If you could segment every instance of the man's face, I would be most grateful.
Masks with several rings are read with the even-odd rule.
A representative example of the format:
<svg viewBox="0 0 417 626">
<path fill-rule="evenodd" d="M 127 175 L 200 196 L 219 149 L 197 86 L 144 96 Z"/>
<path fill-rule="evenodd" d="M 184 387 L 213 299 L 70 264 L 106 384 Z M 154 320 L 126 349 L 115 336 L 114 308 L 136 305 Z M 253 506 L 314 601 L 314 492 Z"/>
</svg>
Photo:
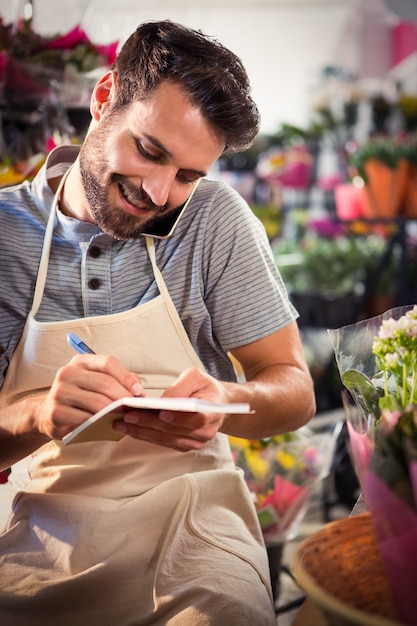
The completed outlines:
<svg viewBox="0 0 417 626">
<path fill-rule="evenodd" d="M 123 110 L 113 113 L 109 105 L 102 107 L 93 124 L 80 152 L 80 171 L 85 194 L 88 204 L 86 208 L 90 220 L 94 221 L 101 229 L 114 237 L 124 239 L 138 236 L 147 229 L 154 220 L 167 215 L 185 202 L 198 180 L 204 176 L 223 151 L 225 145 L 181 89 L 175 83 L 165 82 L 153 92 L 146 101 L 133 103 Z"/>
</svg>

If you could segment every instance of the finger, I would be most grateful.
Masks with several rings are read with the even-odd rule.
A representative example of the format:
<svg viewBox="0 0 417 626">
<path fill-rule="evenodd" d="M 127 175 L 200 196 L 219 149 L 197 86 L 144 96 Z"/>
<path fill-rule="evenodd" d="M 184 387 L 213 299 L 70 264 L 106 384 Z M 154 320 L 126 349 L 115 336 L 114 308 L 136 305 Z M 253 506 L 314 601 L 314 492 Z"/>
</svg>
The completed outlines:
<svg viewBox="0 0 417 626">
<path fill-rule="evenodd" d="M 106 393 L 109 383 L 112 399 L 116 399 L 125 395 L 145 395 L 145 391 L 137 374 L 129 371 L 122 365 L 118 359 L 110 355 L 77 355 L 70 361 L 69 366 L 75 366 L 76 372 L 70 372 L 74 377 L 74 381 L 83 388 L 91 389 L 91 385 L 100 385 L 97 389 L 100 393 Z M 106 378 L 87 377 L 87 371 L 95 374 L 99 373 L 103 374 Z"/>
<path fill-rule="evenodd" d="M 166 424 L 176 425 L 179 427 L 185 426 L 191 430 L 205 427 L 220 422 L 224 418 L 224 414 L 222 413 L 185 412 L 161 410 L 158 415 L 159 419 Z"/>
<path fill-rule="evenodd" d="M 144 428 L 128 424 L 122 420 L 118 420 L 113 423 L 114 430 L 144 441 L 170 448 L 182 452 L 200 450 L 208 441 L 207 437 L 198 438 L 195 436 L 191 437 L 182 435 L 175 436 L 173 434 L 149 428 Z"/>
<path fill-rule="evenodd" d="M 198 396 L 204 392 L 213 379 L 205 373 L 196 368 L 190 368 L 183 371 L 173 383 L 168 387 L 166 389 L 162 395 L 169 397 L 185 397 Z M 205 393 L 204 395 L 205 399 L 211 399 Z"/>
<path fill-rule="evenodd" d="M 148 439 L 152 435 L 152 440 L 157 443 L 161 441 L 173 444 L 174 440 L 182 439 L 193 440 L 204 443 L 213 438 L 217 433 L 222 422 L 220 413 L 216 420 L 208 420 L 205 414 L 192 413 L 180 414 L 184 417 L 184 422 L 164 422 L 158 418 L 158 412 L 140 411 L 127 411 L 123 418 L 123 422 L 126 426 L 125 432 L 134 437 Z M 116 430 L 122 430 L 123 426 L 119 425 Z M 193 417 L 198 418 L 196 422 L 192 421 Z M 174 412 L 176 418 L 178 412 Z"/>
<path fill-rule="evenodd" d="M 186 433 L 206 428 L 221 421 L 223 417 L 222 413 L 209 414 L 198 412 L 186 412 L 162 410 L 160 411 L 138 410 L 126 410 L 124 417 L 124 421 L 131 424 L 139 424 L 143 427 L 147 426 L 160 430 L 165 430 L 170 433 L 175 431 Z"/>
</svg>

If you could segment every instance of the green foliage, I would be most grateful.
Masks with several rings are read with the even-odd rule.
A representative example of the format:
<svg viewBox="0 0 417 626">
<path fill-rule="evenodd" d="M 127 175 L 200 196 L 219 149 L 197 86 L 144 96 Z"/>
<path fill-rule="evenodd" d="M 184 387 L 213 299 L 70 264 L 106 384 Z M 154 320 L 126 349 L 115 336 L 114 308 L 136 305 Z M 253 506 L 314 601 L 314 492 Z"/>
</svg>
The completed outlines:
<svg viewBox="0 0 417 626">
<path fill-rule="evenodd" d="M 377 159 L 392 169 L 396 169 L 400 155 L 397 143 L 386 137 L 379 137 L 381 138 L 372 139 L 362 145 L 352 154 L 350 159 L 351 163 L 356 169 L 361 177 L 365 180 L 367 179 L 365 168 L 366 162 L 372 159 Z"/>
<path fill-rule="evenodd" d="M 375 379 L 373 381 L 360 371 L 351 369 L 352 370 L 347 370 L 341 374 L 341 380 L 344 386 L 351 391 L 355 392 L 355 396 L 359 405 L 363 411 L 365 415 L 372 414 L 379 418 L 380 413 L 379 408 L 379 402 L 382 396 L 382 392 L 381 387 L 377 385 Z"/>
<path fill-rule="evenodd" d="M 355 150 L 350 156 L 350 163 L 357 171 L 366 182 L 367 178 L 365 166 L 368 161 L 372 159 L 376 159 L 383 163 L 388 167 L 392 169 L 396 168 L 400 159 L 404 159 L 415 165 L 417 164 L 417 142 L 414 137 L 398 138 L 393 138 L 386 136 L 379 136 L 370 139 Z"/>
<path fill-rule="evenodd" d="M 382 238 L 375 236 L 344 235 L 331 238 L 320 237 L 312 234 L 307 234 L 299 241 L 288 242 L 283 240 L 275 241 L 272 246 L 277 265 L 290 292 L 297 293 L 314 293 L 319 295 L 340 297 L 350 293 L 357 293 L 362 291 L 367 278 L 375 268 L 379 258 L 385 248 L 386 243 Z M 379 290 L 389 294 L 395 287 L 394 265 L 385 268 L 380 280 Z"/>
</svg>

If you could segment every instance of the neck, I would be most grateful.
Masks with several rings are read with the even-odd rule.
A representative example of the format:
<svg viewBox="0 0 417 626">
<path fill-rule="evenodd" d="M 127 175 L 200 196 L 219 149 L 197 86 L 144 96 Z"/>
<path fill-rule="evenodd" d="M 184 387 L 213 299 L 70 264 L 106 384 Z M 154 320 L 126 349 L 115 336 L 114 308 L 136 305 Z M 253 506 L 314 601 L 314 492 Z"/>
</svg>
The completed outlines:
<svg viewBox="0 0 417 626">
<path fill-rule="evenodd" d="M 59 210 L 65 215 L 83 221 L 93 222 L 88 210 L 82 208 L 83 204 L 84 195 L 80 178 L 77 174 L 77 162 L 75 162 L 64 176 L 58 179 L 54 179 L 49 183 L 55 194 L 59 193 L 58 202 Z M 61 184 L 61 190 L 58 189 Z"/>
</svg>

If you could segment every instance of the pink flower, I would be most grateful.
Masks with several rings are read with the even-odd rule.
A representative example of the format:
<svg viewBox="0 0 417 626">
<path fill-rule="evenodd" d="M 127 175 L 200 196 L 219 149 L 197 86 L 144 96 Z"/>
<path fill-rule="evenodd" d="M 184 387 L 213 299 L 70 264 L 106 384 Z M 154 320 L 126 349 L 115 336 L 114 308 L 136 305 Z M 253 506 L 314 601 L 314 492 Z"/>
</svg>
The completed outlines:
<svg viewBox="0 0 417 626">
<path fill-rule="evenodd" d="M 48 47 L 53 49 L 70 50 L 75 48 L 81 44 L 86 44 L 90 42 L 85 32 L 77 25 L 70 31 L 66 34 L 58 37 L 48 42 Z"/>
<path fill-rule="evenodd" d="M 118 46 L 120 41 L 116 41 L 106 45 L 96 46 L 97 51 L 106 59 L 106 63 L 110 66 L 113 64 L 116 59 Z"/>
<path fill-rule="evenodd" d="M 384 434 L 389 434 L 397 423 L 399 418 L 401 414 L 399 410 L 391 411 L 388 409 L 384 409 L 381 414 L 381 428 Z"/>
</svg>

